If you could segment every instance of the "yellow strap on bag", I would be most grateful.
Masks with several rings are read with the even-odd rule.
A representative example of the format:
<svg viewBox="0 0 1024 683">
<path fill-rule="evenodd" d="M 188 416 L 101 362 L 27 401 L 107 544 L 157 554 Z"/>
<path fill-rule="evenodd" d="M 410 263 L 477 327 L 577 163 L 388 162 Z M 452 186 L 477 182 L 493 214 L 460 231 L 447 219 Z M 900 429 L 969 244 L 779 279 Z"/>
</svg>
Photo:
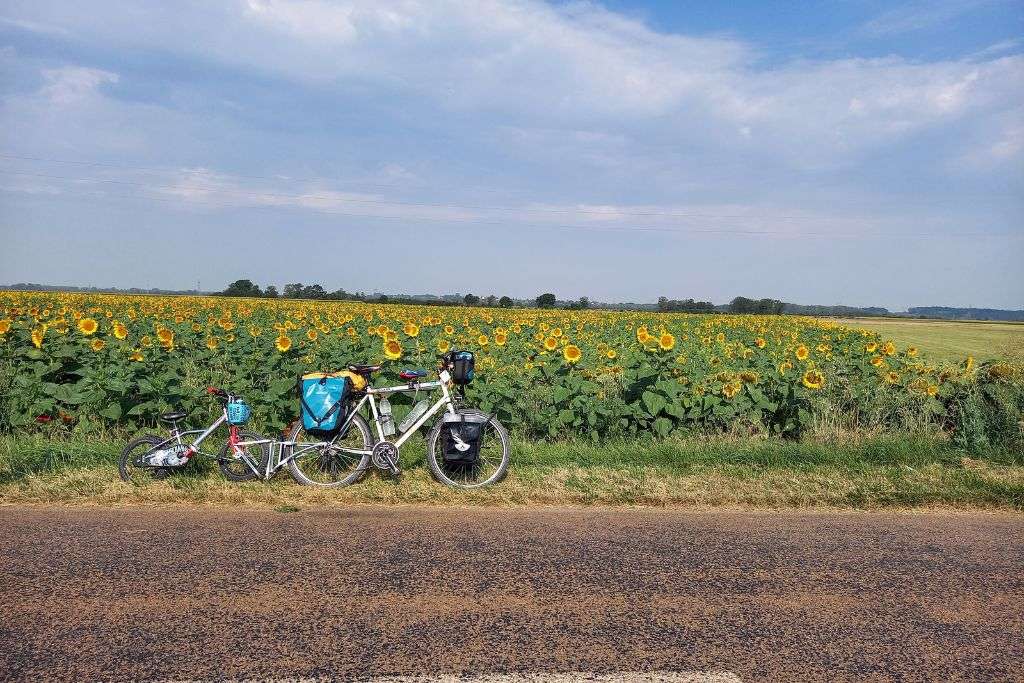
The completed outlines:
<svg viewBox="0 0 1024 683">
<path fill-rule="evenodd" d="M 302 375 L 302 379 L 321 379 L 325 377 L 345 377 L 349 378 L 352 388 L 357 391 L 363 391 L 367 384 L 365 377 L 356 373 L 346 370 L 330 373 L 316 372 L 306 373 Z"/>
</svg>

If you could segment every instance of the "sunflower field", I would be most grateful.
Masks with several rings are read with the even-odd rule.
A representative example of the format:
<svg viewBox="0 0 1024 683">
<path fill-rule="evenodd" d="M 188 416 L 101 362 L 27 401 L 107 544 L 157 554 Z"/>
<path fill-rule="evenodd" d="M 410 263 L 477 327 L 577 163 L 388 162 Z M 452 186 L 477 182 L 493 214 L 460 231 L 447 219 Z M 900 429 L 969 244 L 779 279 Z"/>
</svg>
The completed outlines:
<svg viewBox="0 0 1024 683">
<path fill-rule="evenodd" d="M 915 348 L 903 348 L 869 331 L 844 327 L 824 319 L 791 316 L 709 315 L 417 306 L 275 299 L 113 295 L 43 292 L 0 292 L 0 431 L 60 429 L 83 431 L 154 424 L 158 414 L 179 407 L 193 412 L 196 425 L 215 409 L 202 390 L 214 384 L 247 398 L 259 426 L 269 431 L 283 428 L 297 415 L 296 378 L 302 371 L 342 369 L 348 363 L 383 363 L 377 384 L 397 384 L 401 368 L 436 368 L 438 355 L 454 348 L 471 350 L 477 355 L 477 378 L 467 389 L 467 399 L 524 436 L 547 438 L 581 435 L 591 439 L 646 434 L 662 437 L 675 433 L 737 431 L 795 437 L 814 429 L 912 430 L 928 425 L 966 443 L 994 442 L 1020 449 L 1024 427 L 1024 370 L 1010 362 L 975 363 L 970 357 L 955 365 L 937 366 Z"/>
</svg>

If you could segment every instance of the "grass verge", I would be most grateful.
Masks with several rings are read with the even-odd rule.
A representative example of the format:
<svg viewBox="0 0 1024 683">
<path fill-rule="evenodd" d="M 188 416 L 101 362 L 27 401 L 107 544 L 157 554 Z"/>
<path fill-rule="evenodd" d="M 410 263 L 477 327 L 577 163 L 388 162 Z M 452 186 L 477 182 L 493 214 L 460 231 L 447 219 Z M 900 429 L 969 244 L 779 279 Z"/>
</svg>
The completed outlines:
<svg viewBox="0 0 1024 683">
<path fill-rule="evenodd" d="M 167 480 L 136 487 L 120 482 L 115 464 L 124 440 L 115 436 L 54 439 L 41 435 L 0 436 L 0 504 L 188 505 L 239 506 L 286 510 L 372 502 L 486 505 L 608 505 L 694 507 L 833 508 L 938 507 L 1024 510 L 1024 455 L 1003 451 L 966 452 L 937 436 L 879 436 L 847 435 L 844 439 L 792 442 L 767 439 L 717 437 L 605 443 L 517 441 L 509 477 L 499 485 L 485 491 L 463 492 L 450 490 L 433 481 L 424 465 L 422 445 L 412 442 L 402 453 L 404 475 L 396 481 L 373 473 L 356 485 L 334 491 L 296 485 L 284 471 L 271 481 L 236 484 L 225 481 L 213 466 L 201 464 Z"/>
</svg>

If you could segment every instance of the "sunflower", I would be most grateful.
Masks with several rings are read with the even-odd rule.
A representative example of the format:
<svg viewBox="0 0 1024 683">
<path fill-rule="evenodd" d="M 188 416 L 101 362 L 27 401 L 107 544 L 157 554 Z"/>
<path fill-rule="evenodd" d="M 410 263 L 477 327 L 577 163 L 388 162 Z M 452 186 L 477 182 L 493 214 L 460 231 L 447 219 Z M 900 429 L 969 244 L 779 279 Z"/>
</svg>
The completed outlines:
<svg viewBox="0 0 1024 683">
<path fill-rule="evenodd" d="M 823 385 L 824 381 L 823 375 L 817 370 L 812 369 L 805 372 L 802 378 L 802 382 L 805 387 L 809 389 L 816 390 L 820 389 Z"/>
<path fill-rule="evenodd" d="M 480 334 L 477 339 L 478 344 L 483 347 L 488 345 L 489 341 L 488 337 L 484 334 Z"/>
<path fill-rule="evenodd" d="M 729 399 L 733 398 L 739 391 L 742 385 L 735 382 L 731 382 L 724 385 L 722 389 L 722 393 Z"/>
<path fill-rule="evenodd" d="M 765 339 L 761 337 L 759 337 L 755 339 L 755 345 L 760 349 L 764 349 L 767 343 Z"/>
<path fill-rule="evenodd" d="M 500 346 L 504 346 L 506 343 L 508 338 L 506 334 L 500 332 L 496 332 L 494 336 L 494 341 L 496 345 Z"/>
<path fill-rule="evenodd" d="M 454 332 L 454 327 L 451 325 L 446 325 L 444 328 L 444 333 L 449 336 L 453 334 Z"/>
<path fill-rule="evenodd" d="M 650 336 L 647 326 L 639 326 L 636 331 L 636 337 L 639 343 L 644 344 L 647 342 Z"/>
<path fill-rule="evenodd" d="M 276 338 L 275 343 L 275 347 L 279 352 L 284 353 L 290 349 L 292 345 L 292 340 L 286 334 L 282 334 Z"/>
<path fill-rule="evenodd" d="M 556 339 L 553 337 L 548 337 L 544 340 L 543 347 L 548 351 L 552 351 L 556 349 L 558 344 Z"/>
<path fill-rule="evenodd" d="M 215 350 L 218 346 L 218 341 L 216 337 L 208 337 L 205 343 L 206 347 L 210 350 Z"/>
<path fill-rule="evenodd" d="M 875 342 L 871 342 L 865 345 L 865 352 L 874 354 L 879 345 Z"/>
<path fill-rule="evenodd" d="M 316 341 L 318 337 L 318 333 L 316 329 L 312 328 L 307 330 L 306 335 L 307 339 L 311 342 Z"/>
<path fill-rule="evenodd" d="M 796 348 L 795 354 L 796 358 L 801 361 L 805 361 L 809 355 L 809 351 L 807 347 L 802 344 Z"/>
<path fill-rule="evenodd" d="M 926 391 L 928 396 L 933 397 L 937 395 L 938 391 L 938 387 L 935 385 L 929 385 Z"/>
<path fill-rule="evenodd" d="M 249 334 L 254 338 L 259 337 L 262 332 L 261 328 L 254 326 L 249 326 L 248 329 Z"/>
<path fill-rule="evenodd" d="M 964 372 L 969 373 L 973 368 L 975 364 L 975 360 L 974 360 L 973 356 L 968 356 L 965 362 Z"/>
<path fill-rule="evenodd" d="M 659 348 L 663 351 L 670 351 L 675 345 L 676 341 L 674 336 L 667 332 L 663 332 L 658 339 Z"/>
<path fill-rule="evenodd" d="M 37 349 L 41 348 L 44 336 L 45 336 L 46 328 L 45 326 L 36 328 L 32 331 L 31 338 L 33 344 Z"/>
<path fill-rule="evenodd" d="M 748 370 L 740 372 L 739 379 L 745 383 L 756 383 L 759 379 L 758 373 Z"/>
<path fill-rule="evenodd" d="M 907 348 L 906 353 L 908 357 L 916 357 L 918 354 L 918 349 L 912 346 Z"/>
<path fill-rule="evenodd" d="M 792 369 L 793 365 L 792 362 L 787 360 L 783 362 L 778 365 L 778 371 L 780 375 L 785 375 L 788 371 Z"/>
<path fill-rule="evenodd" d="M 566 361 L 570 363 L 576 363 L 581 359 L 582 355 L 581 350 L 574 344 L 568 344 L 563 350 L 563 355 Z"/>
<path fill-rule="evenodd" d="M 391 360 L 396 360 L 402 357 L 402 347 L 395 339 L 385 342 L 383 349 L 384 355 Z"/>
<path fill-rule="evenodd" d="M 152 344 L 152 338 L 148 335 L 144 335 L 140 340 L 141 346 L 146 347 L 150 347 Z"/>
<path fill-rule="evenodd" d="M 889 371 L 885 376 L 885 381 L 890 384 L 895 384 L 899 382 L 900 378 L 899 374 L 894 371 Z"/>
<path fill-rule="evenodd" d="M 0 334 L 6 334 L 10 330 L 11 326 L 11 320 L 5 319 L 0 320 Z"/>
<path fill-rule="evenodd" d="M 144 358 L 143 355 L 139 349 L 134 349 L 129 358 L 130 361 L 139 362 L 143 361 Z"/>
<path fill-rule="evenodd" d="M 896 345 L 891 341 L 887 341 L 883 346 L 883 353 L 890 356 L 895 354 L 897 349 Z"/>
<path fill-rule="evenodd" d="M 157 337 L 160 343 L 165 345 L 169 344 L 173 341 L 174 337 L 174 333 L 170 329 L 164 328 L 160 328 L 157 333 Z"/>
<path fill-rule="evenodd" d="M 90 317 L 80 319 L 77 325 L 77 327 L 82 334 L 89 336 L 95 333 L 98 328 L 98 324 L 96 320 Z"/>
<path fill-rule="evenodd" d="M 92 341 L 90 344 L 91 349 L 95 352 L 99 352 L 105 347 L 106 343 L 101 339 L 92 339 Z"/>
<path fill-rule="evenodd" d="M 882 366 L 885 362 L 882 356 L 876 355 L 871 358 L 870 362 L 873 366 L 878 367 Z"/>
<path fill-rule="evenodd" d="M 617 356 L 617 352 L 613 349 L 608 349 L 605 355 L 610 360 L 614 360 Z"/>
<path fill-rule="evenodd" d="M 113 334 L 117 339 L 122 340 L 126 338 L 128 334 L 128 329 L 121 323 L 116 320 L 113 324 Z"/>
<path fill-rule="evenodd" d="M 443 354 L 448 352 L 450 350 L 451 346 L 447 340 L 442 339 L 437 342 L 437 348 L 438 352 Z"/>
<path fill-rule="evenodd" d="M 415 337 L 419 335 L 420 330 L 419 326 L 411 322 L 407 322 L 403 328 L 403 332 L 409 337 Z"/>
</svg>

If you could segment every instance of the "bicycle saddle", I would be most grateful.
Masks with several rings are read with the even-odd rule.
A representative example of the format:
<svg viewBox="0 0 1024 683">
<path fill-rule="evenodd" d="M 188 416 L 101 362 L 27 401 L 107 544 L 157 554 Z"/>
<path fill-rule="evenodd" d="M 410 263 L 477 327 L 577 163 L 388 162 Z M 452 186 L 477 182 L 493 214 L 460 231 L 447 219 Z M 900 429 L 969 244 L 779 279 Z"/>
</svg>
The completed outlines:
<svg viewBox="0 0 1024 683">
<path fill-rule="evenodd" d="M 380 365 L 349 365 L 348 369 L 356 374 L 365 375 L 369 375 L 382 369 Z"/>
<path fill-rule="evenodd" d="M 189 414 L 185 411 L 177 411 L 161 414 L 158 418 L 162 421 L 172 423 L 179 421 L 185 418 Z"/>
<path fill-rule="evenodd" d="M 404 369 L 398 375 L 403 379 L 412 380 L 424 377 L 428 374 L 426 370 L 416 370 Z"/>
</svg>

